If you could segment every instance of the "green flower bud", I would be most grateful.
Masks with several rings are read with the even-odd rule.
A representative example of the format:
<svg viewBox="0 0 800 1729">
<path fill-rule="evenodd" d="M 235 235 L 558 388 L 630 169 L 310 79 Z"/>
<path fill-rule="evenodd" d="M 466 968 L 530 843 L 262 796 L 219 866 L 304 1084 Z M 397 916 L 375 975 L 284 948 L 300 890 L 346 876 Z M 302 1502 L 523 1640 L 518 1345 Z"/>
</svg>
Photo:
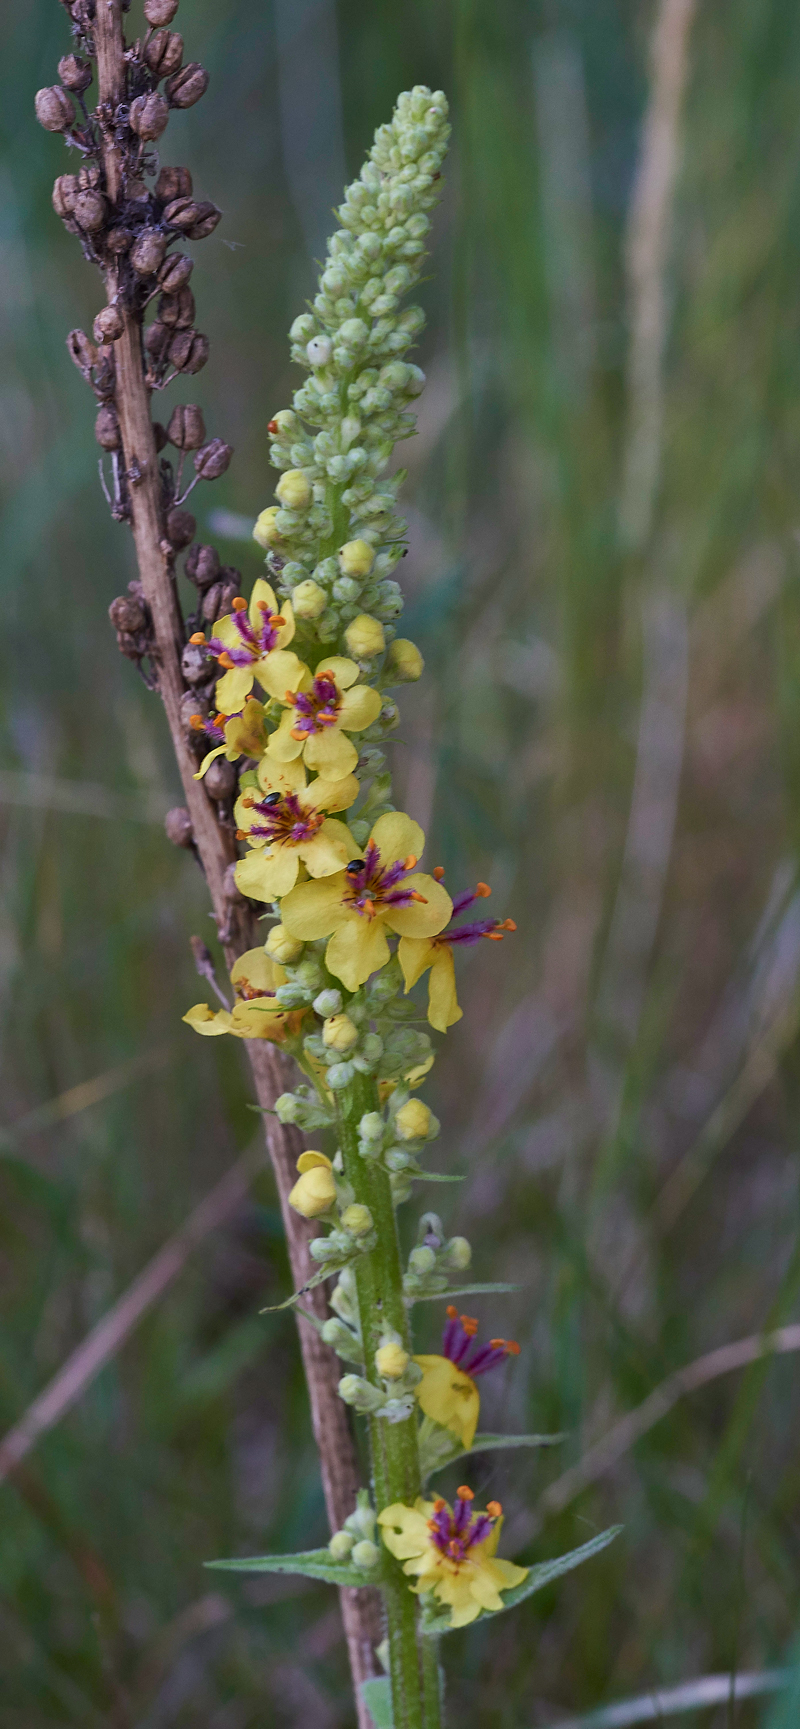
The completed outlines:
<svg viewBox="0 0 800 1729">
<path fill-rule="evenodd" d="M 359 1203 L 353 1203 L 341 1213 L 341 1221 L 343 1228 L 356 1237 L 366 1235 L 373 1227 L 373 1216 L 368 1207 Z"/>
<path fill-rule="evenodd" d="M 436 1255 L 430 1247 L 417 1247 L 410 1252 L 409 1259 L 409 1270 L 418 1275 L 430 1273 L 436 1268 Z"/>
<path fill-rule="evenodd" d="M 340 570 L 343 575 L 357 577 L 364 577 L 370 574 L 374 560 L 374 549 L 361 538 L 347 543 L 341 547 L 338 557 Z"/>
<path fill-rule="evenodd" d="M 291 936 L 282 924 L 276 924 L 271 930 L 264 946 L 266 952 L 270 957 L 281 965 L 290 965 L 297 961 L 302 953 L 304 946 L 302 942 Z"/>
<path fill-rule="evenodd" d="M 327 1070 L 327 1081 L 332 1090 L 337 1091 L 343 1090 L 350 1084 L 354 1077 L 355 1071 L 351 1063 L 344 1062 L 333 1065 Z"/>
<path fill-rule="evenodd" d="M 312 338 L 306 345 L 306 354 L 311 366 L 320 368 L 326 366 L 331 358 L 333 350 L 333 343 L 328 336 L 319 335 Z"/>
<path fill-rule="evenodd" d="M 281 477 L 275 489 L 277 498 L 285 510 L 295 511 L 304 510 L 310 504 L 312 495 L 311 485 L 305 473 L 300 468 L 287 471 Z"/>
<path fill-rule="evenodd" d="M 358 1039 L 358 1029 L 345 1013 L 336 1013 L 325 1021 L 322 1032 L 323 1042 L 327 1048 L 343 1053 L 351 1049 Z"/>
<path fill-rule="evenodd" d="M 380 1553 L 376 1545 L 370 1541 L 365 1539 L 355 1544 L 352 1551 L 351 1560 L 355 1566 L 366 1571 L 370 1570 L 377 1566 L 380 1557 Z"/>
<path fill-rule="evenodd" d="M 306 621 L 312 621 L 318 618 L 324 611 L 328 603 L 328 598 L 324 590 L 312 579 L 307 579 L 300 582 L 294 589 L 292 595 L 292 604 L 296 617 Z"/>
<path fill-rule="evenodd" d="M 321 992 L 314 1001 L 313 1006 L 316 1013 L 324 1019 L 340 1014 L 342 1006 L 342 997 L 338 989 L 326 989 Z"/>
<path fill-rule="evenodd" d="M 471 1246 L 465 1237 L 457 1236 L 450 1239 L 445 1246 L 444 1255 L 447 1265 L 458 1271 L 464 1271 L 470 1266 L 472 1255 Z"/>
<path fill-rule="evenodd" d="M 334 1561 L 344 1561 L 349 1558 L 354 1546 L 354 1538 L 350 1533 L 344 1530 L 340 1530 L 333 1534 L 328 1545 L 329 1551 Z"/>
<path fill-rule="evenodd" d="M 383 1118 L 379 1112 L 374 1111 L 363 1114 L 360 1120 L 358 1131 L 360 1138 L 369 1141 L 379 1142 L 383 1136 L 385 1126 Z"/>
</svg>

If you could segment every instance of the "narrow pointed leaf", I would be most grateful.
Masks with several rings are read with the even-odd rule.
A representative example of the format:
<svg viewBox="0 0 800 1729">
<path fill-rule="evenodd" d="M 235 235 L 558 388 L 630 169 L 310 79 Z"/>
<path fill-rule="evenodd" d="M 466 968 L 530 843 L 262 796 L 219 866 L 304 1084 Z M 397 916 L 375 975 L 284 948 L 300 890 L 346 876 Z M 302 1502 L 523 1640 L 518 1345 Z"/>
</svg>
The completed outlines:
<svg viewBox="0 0 800 1729">
<path fill-rule="evenodd" d="M 454 1183 L 464 1181 L 466 1177 L 462 1174 L 446 1174 L 424 1170 L 409 1172 L 414 1180 L 444 1183 Z"/>
<path fill-rule="evenodd" d="M 473 1283 L 461 1286 L 453 1287 L 437 1292 L 408 1295 L 405 1300 L 408 1305 L 423 1301 L 432 1301 L 441 1300 L 450 1301 L 455 1297 L 477 1294 L 500 1294 L 513 1292 L 521 1288 L 520 1285 L 503 1283 Z"/>
<path fill-rule="evenodd" d="M 468 1449 L 456 1444 L 449 1456 L 440 1458 L 427 1469 L 426 1477 L 430 1477 L 450 1464 L 465 1458 L 470 1454 L 505 1448 L 534 1448 L 554 1446 L 567 1438 L 564 1434 L 541 1435 L 537 1434 L 523 1435 L 477 1434 Z"/>
<path fill-rule="evenodd" d="M 543 1589 L 556 1579 L 581 1565 L 607 1547 L 620 1533 L 622 1526 L 612 1527 L 578 1548 L 554 1559 L 530 1567 L 527 1577 L 521 1584 L 502 1593 L 503 1611 L 512 1609 L 537 1592 Z M 490 1619 L 502 1611 L 482 1611 L 477 1621 Z M 448 1624 L 442 1625 L 437 1616 L 436 1630 L 446 1632 L 451 1630 Z"/>
<path fill-rule="evenodd" d="M 362 1682 L 361 1687 L 362 1697 L 367 1705 L 376 1729 L 394 1729 L 394 1722 L 391 1693 L 391 1684 L 388 1675 Z"/>
<path fill-rule="evenodd" d="M 283 1555 L 252 1557 L 239 1557 L 204 1563 L 207 1569 L 243 1573 L 267 1573 L 298 1574 L 338 1586 L 362 1586 L 375 1582 L 376 1575 L 343 1562 L 336 1562 L 326 1547 L 315 1550 Z"/>
<path fill-rule="evenodd" d="M 306 1282 L 300 1290 L 293 1293 L 280 1304 L 266 1307 L 259 1311 L 260 1314 L 276 1313 L 291 1308 L 309 1291 L 317 1286 L 325 1280 L 332 1277 L 342 1269 L 338 1267 L 331 1269 L 323 1269 Z"/>
</svg>

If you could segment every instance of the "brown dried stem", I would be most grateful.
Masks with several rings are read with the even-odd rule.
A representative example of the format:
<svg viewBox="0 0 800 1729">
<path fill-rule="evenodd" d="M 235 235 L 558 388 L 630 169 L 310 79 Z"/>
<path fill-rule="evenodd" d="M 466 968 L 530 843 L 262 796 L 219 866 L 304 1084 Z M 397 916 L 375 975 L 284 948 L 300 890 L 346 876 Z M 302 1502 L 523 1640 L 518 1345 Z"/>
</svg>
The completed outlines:
<svg viewBox="0 0 800 1729">
<path fill-rule="evenodd" d="M 123 330 L 113 345 L 116 370 L 115 404 L 120 427 L 131 522 L 141 583 L 152 620 L 155 667 L 199 856 L 228 965 L 260 939 L 250 910 L 244 903 L 232 904 L 225 896 L 224 877 L 235 856 L 234 836 L 221 822 L 202 784 L 194 779 L 196 763 L 185 738 L 179 707 L 186 688 L 181 671 L 184 631 L 174 582 L 173 551 L 165 535 L 162 494 L 143 352 L 141 312 L 129 304 L 122 290 L 122 262 L 108 251 L 103 267 L 108 305 L 118 308 Z M 320 1454 L 326 1504 L 332 1529 L 339 1529 L 354 1506 L 359 1473 L 346 1410 L 337 1393 L 338 1361 L 314 1328 L 299 1322 L 301 1350 L 309 1390 L 313 1430 Z M 105 192 L 113 207 L 125 193 L 126 156 L 115 121 L 118 108 L 126 99 L 126 69 L 121 0 L 97 0 L 94 23 Z M 302 1141 L 296 1131 L 268 1115 L 266 1138 L 279 1192 L 294 1283 L 299 1287 L 309 1275 L 307 1247 L 312 1228 L 287 1206 Z M 373 1646 L 380 1636 L 375 1593 L 345 1590 L 340 1594 L 361 1729 L 367 1729 L 369 1718 L 360 1696 L 360 1681 L 374 1673 Z M 248 1040 L 248 1050 L 258 1102 L 268 1110 L 293 1081 L 291 1066 L 273 1044 Z M 308 1296 L 309 1306 L 321 1317 L 328 1313 L 324 1293 L 319 1287 Z"/>
</svg>

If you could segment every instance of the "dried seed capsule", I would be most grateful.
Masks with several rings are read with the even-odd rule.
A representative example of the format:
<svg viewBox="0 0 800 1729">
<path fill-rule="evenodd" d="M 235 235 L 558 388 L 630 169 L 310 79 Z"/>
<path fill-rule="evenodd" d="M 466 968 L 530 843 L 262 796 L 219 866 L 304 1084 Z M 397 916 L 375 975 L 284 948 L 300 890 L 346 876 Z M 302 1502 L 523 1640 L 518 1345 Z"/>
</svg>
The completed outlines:
<svg viewBox="0 0 800 1729">
<path fill-rule="evenodd" d="M 158 309 L 158 316 L 161 322 L 169 325 L 174 329 L 184 329 L 193 326 L 196 310 L 194 297 L 188 285 L 182 288 L 177 295 L 166 295 L 161 298 Z"/>
<path fill-rule="evenodd" d="M 144 58 L 149 69 L 156 79 L 164 78 L 177 72 L 181 66 L 184 45 L 182 36 L 165 29 L 157 29 L 144 49 Z"/>
<path fill-rule="evenodd" d="M 95 347 L 83 331 L 77 329 L 71 331 L 67 338 L 67 346 L 70 357 L 81 372 L 86 375 L 97 362 L 97 352 Z"/>
<path fill-rule="evenodd" d="M 147 227 L 142 229 L 134 242 L 130 252 L 130 263 L 136 273 L 143 276 L 151 275 L 158 271 L 163 261 L 167 244 L 167 237 L 155 228 Z"/>
<path fill-rule="evenodd" d="M 204 442 L 206 435 L 202 411 L 198 405 L 187 404 L 175 407 L 169 421 L 167 429 L 167 438 L 178 450 L 197 450 Z"/>
<path fill-rule="evenodd" d="M 82 230 L 92 234 L 102 228 L 106 215 L 106 201 L 102 193 L 95 189 L 78 190 L 74 200 L 72 214 Z"/>
<path fill-rule="evenodd" d="M 75 111 L 74 106 L 67 92 L 60 86 L 40 88 L 35 97 L 35 110 L 37 119 L 44 129 L 54 133 L 67 131 L 75 123 Z"/>
<path fill-rule="evenodd" d="M 202 594 L 201 610 L 202 618 L 206 623 L 213 624 L 222 614 L 223 609 L 221 604 L 223 589 L 223 582 L 215 582 Z"/>
<path fill-rule="evenodd" d="M 167 512 L 165 527 L 167 539 L 176 550 L 180 550 L 191 543 L 196 532 L 196 520 L 190 512 L 174 507 Z"/>
<path fill-rule="evenodd" d="M 92 80 L 93 73 L 90 61 L 73 54 L 69 54 L 61 58 L 58 64 L 58 75 L 62 84 L 67 90 L 80 95 L 87 89 Z"/>
<path fill-rule="evenodd" d="M 216 801 L 229 797 L 235 789 L 237 777 L 234 764 L 219 756 L 209 767 L 203 779 L 203 785 L 209 797 Z"/>
<path fill-rule="evenodd" d="M 223 475 L 229 466 L 233 453 L 233 448 L 219 438 L 213 438 L 198 449 L 194 458 L 195 469 L 202 480 L 211 481 Z"/>
<path fill-rule="evenodd" d="M 107 304 L 97 315 L 93 324 L 93 335 L 96 343 L 100 345 L 114 342 L 121 336 L 123 329 L 123 320 L 118 308 Z"/>
<path fill-rule="evenodd" d="M 194 261 L 186 254 L 177 254 L 165 259 L 158 273 L 159 281 L 165 292 L 171 295 L 177 294 L 188 282 L 194 267 Z"/>
<path fill-rule="evenodd" d="M 130 106 L 129 123 L 132 130 L 143 140 L 153 141 L 159 138 L 167 126 L 169 117 L 169 107 L 164 97 L 155 91 L 134 99 Z"/>
<path fill-rule="evenodd" d="M 124 656 L 138 663 L 142 657 L 142 651 L 138 638 L 130 633 L 118 631 L 117 636 L 118 648 Z"/>
<path fill-rule="evenodd" d="M 184 574 L 198 589 L 203 590 L 220 577 L 220 562 L 217 550 L 213 546 L 194 543 L 185 560 Z"/>
<path fill-rule="evenodd" d="M 155 196 L 161 203 L 166 204 L 180 197 L 191 197 L 193 188 L 191 172 L 185 167 L 163 166 L 160 171 L 154 187 Z"/>
<path fill-rule="evenodd" d="M 194 832 L 188 809 L 184 807 L 175 807 L 167 812 L 164 821 L 165 832 L 168 839 L 173 845 L 184 848 L 191 848 L 194 842 Z"/>
<path fill-rule="evenodd" d="M 108 616 L 115 629 L 134 634 L 144 629 L 147 624 L 147 614 L 144 606 L 136 596 L 128 594 L 115 599 L 109 607 Z"/>
<path fill-rule="evenodd" d="M 188 240 L 198 240 L 206 237 L 212 233 L 221 220 L 222 214 L 221 210 L 210 201 L 201 201 L 198 207 L 199 214 L 192 226 L 185 230 Z"/>
<path fill-rule="evenodd" d="M 151 27 L 163 27 L 169 25 L 176 14 L 178 9 L 178 0 L 145 0 L 144 13 L 146 20 Z"/>
<path fill-rule="evenodd" d="M 153 422 L 153 428 L 154 440 L 157 453 L 162 451 L 166 447 L 168 440 L 166 430 L 161 422 Z"/>
<path fill-rule="evenodd" d="M 77 176 L 69 174 L 63 174 L 57 178 L 54 183 L 52 195 L 52 203 L 55 213 L 63 220 L 68 220 L 72 215 L 74 203 L 78 190 L 78 183 Z"/>
<path fill-rule="evenodd" d="M 106 245 L 109 251 L 116 255 L 124 254 L 130 248 L 133 238 L 133 230 L 120 226 L 111 229 L 106 236 Z"/>
<path fill-rule="evenodd" d="M 200 206 L 190 195 L 184 194 L 175 197 L 166 204 L 163 213 L 163 219 L 166 224 L 182 231 L 192 226 L 199 216 Z"/>
<path fill-rule="evenodd" d="M 207 362 L 209 351 L 209 342 L 206 336 L 194 330 L 181 330 L 174 335 L 169 349 L 169 357 L 179 372 L 192 374 L 198 372 Z"/>
<path fill-rule="evenodd" d="M 94 385 L 96 393 L 101 400 L 113 397 L 115 390 L 116 378 L 113 351 L 109 346 L 99 352 L 95 366 L 94 377 Z"/>
<path fill-rule="evenodd" d="M 170 77 L 165 87 L 165 94 L 171 106 L 183 109 L 192 106 L 201 98 L 208 86 L 209 78 L 207 71 L 197 62 L 191 62 Z"/>
<path fill-rule="evenodd" d="M 241 592 L 241 573 L 231 567 L 221 567 L 220 579 L 203 593 L 201 611 L 205 621 L 212 624 L 219 618 L 231 611 L 233 601 Z"/>
<path fill-rule="evenodd" d="M 116 411 L 111 404 L 107 403 L 99 409 L 95 422 L 95 438 L 99 445 L 106 451 L 118 450 L 121 445 L 120 429 Z"/>
<path fill-rule="evenodd" d="M 189 642 L 184 647 L 181 659 L 181 671 L 186 682 L 191 685 L 200 684 L 207 678 L 213 663 L 207 649 L 200 644 Z"/>
<path fill-rule="evenodd" d="M 172 334 L 169 328 L 156 321 L 145 331 L 144 344 L 147 353 L 152 363 L 158 366 L 165 362 L 169 351 Z"/>
<path fill-rule="evenodd" d="M 207 746 L 207 739 L 192 723 L 193 717 L 198 717 L 204 721 L 208 718 L 210 711 L 209 699 L 194 690 L 189 690 L 181 696 L 179 709 L 180 719 L 187 741 L 205 750 Z"/>
</svg>

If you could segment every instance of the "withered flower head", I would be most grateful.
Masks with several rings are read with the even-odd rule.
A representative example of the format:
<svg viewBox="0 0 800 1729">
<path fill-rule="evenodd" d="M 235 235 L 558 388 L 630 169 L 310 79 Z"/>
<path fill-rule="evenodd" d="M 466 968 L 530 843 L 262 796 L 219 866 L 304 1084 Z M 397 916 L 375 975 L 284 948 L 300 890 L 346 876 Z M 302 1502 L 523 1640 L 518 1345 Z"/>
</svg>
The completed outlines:
<svg viewBox="0 0 800 1729">
<path fill-rule="evenodd" d="M 175 406 L 167 426 L 167 438 L 178 450 L 195 450 L 202 446 L 207 435 L 201 408 L 193 404 Z"/>
<path fill-rule="evenodd" d="M 193 105 L 201 98 L 208 86 L 209 78 L 207 71 L 197 62 L 190 62 L 168 79 L 165 89 L 166 96 L 171 106 L 178 108 L 187 108 Z"/>
<path fill-rule="evenodd" d="M 155 91 L 134 99 L 130 106 L 129 121 L 131 128 L 142 140 L 153 141 L 159 138 L 167 126 L 169 117 L 169 106 L 164 97 Z"/>
<path fill-rule="evenodd" d="M 44 129 L 55 133 L 65 131 L 73 125 L 76 119 L 74 106 L 67 92 L 60 86 L 40 88 L 35 97 L 35 110 L 37 119 Z"/>
<path fill-rule="evenodd" d="M 143 276 L 155 274 L 163 262 L 167 244 L 167 237 L 155 228 L 146 227 L 140 231 L 130 251 L 130 263 L 136 273 Z"/>
</svg>

